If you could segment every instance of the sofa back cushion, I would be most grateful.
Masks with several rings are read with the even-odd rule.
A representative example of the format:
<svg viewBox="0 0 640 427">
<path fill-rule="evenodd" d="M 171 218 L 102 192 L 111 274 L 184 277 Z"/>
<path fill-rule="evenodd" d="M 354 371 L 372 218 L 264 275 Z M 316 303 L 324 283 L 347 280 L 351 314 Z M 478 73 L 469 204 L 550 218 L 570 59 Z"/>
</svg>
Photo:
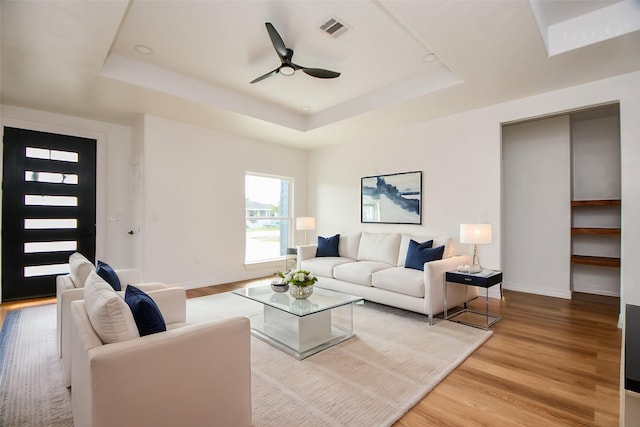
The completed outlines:
<svg viewBox="0 0 640 427">
<path fill-rule="evenodd" d="M 398 259 L 398 255 L 401 239 L 401 235 L 396 233 L 376 233 L 362 232 L 357 259 L 360 261 L 373 261 L 396 265 Z"/>
<path fill-rule="evenodd" d="M 420 236 L 416 235 L 402 234 L 397 262 L 397 266 L 404 268 L 410 240 L 413 240 L 420 243 L 430 240 L 433 240 L 432 247 L 444 246 L 444 252 L 442 258 L 443 259 L 449 258 L 455 255 L 455 248 L 453 240 L 450 238 L 436 237 Z"/>
<path fill-rule="evenodd" d="M 69 256 L 70 274 L 73 283 L 76 288 L 80 288 L 84 286 L 88 276 L 91 272 L 95 270 L 94 266 L 83 254 L 76 252 Z"/>
<path fill-rule="evenodd" d="M 121 296 L 105 281 L 94 271 L 89 274 L 84 289 L 85 305 L 89 319 L 94 330 L 103 343 L 106 344 L 129 340 L 140 336 L 133 316 L 130 308 Z"/>
<path fill-rule="evenodd" d="M 361 233 L 358 232 L 353 234 L 345 235 L 341 235 L 338 249 L 340 256 L 356 260 L 358 257 L 359 246 L 361 237 Z"/>
</svg>

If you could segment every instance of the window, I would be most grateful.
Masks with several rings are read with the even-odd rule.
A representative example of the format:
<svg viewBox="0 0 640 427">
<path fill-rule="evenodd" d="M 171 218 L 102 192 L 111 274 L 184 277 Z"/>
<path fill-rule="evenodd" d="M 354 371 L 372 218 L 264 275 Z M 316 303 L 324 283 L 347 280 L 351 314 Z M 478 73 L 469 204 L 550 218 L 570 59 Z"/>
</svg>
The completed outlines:
<svg viewBox="0 0 640 427">
<path fill-rule="evenodd" d="M 245 261 L 249 263 L 278 259 L 286 256 L 289 245 L 291 225 L 291 199 L 292 179 L 246 173 L 245 178 L 245 212 L 246 240 Z"/>
</svg>

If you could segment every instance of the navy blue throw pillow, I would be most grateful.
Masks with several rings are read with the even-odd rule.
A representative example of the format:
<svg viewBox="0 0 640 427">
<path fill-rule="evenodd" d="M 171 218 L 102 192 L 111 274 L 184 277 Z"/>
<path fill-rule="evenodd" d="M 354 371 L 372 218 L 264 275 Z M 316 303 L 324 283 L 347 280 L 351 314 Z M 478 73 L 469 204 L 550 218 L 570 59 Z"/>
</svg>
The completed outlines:
<svg viewBox="0 0 640 427">
<path fill-rule="evenodd" d="M 441 260 L 444 253 L 444 245 L 436 248 L 431 248 L 433 241 L 425 242 L 425 244 L 431 243 L 428 247 L 422 245 L 414 240 L 410 240 L 405 263 L 405 268 L 410 268 L 418 270 L 424 270 L 424 263 L 436 260 Z"/>
<path fill-rule="evenodd" d="M 317 243 L 318 244 L 317 249 L 316 257 L 340 257 L 338 249 L 340 234 L 335 235 L 327 238 L 320 236 L 318 236 Z"/>
<path fill-rule="evenodd" d="M 125 292 L 125 301 L 130 307 L 140 335 L 143 336 L 166 331 L 166 323 L 157 305 L 149 295 L 134 286 L 128 285 Z"/>
<path fill-rule="evenodd" d="M 104 280 L 112 286 L 115 291 L 121 291 L 121 284 L 119 279 L 116 273 L 111 266 L 99 260 L 97 262 L 96 273 Z"/>
</svg>

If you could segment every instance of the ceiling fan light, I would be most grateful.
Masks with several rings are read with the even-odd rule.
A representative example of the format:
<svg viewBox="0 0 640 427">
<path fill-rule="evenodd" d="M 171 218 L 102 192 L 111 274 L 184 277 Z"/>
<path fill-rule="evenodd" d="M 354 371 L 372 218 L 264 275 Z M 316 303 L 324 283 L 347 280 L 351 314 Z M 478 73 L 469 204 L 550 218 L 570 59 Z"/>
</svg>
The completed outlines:
<svg viewBox="0 0 640 427">
<path fill-rule="evenodd" d="M 294 74 L 295 73 L 295 69 L 293 67 L 287 66 L 286 65 L 281 67 L 279 72 L 284 75 L 286 76 L 290 76 Z"/>
</svg>

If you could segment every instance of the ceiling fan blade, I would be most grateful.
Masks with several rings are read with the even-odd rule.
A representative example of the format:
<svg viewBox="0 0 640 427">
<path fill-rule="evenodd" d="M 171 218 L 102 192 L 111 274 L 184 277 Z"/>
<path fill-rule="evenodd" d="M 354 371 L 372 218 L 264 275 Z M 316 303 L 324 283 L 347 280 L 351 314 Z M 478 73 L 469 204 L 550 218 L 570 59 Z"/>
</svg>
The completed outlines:
<svg viewBox="0 0 640 427">
<path fill-rule="evenodd" d="M 267 22 L 265 25 L 267 29 L 269 36 L 276 51 L 278 55 L 282 58 L 286 58 L 288 53 L 287 49 L 283 40 L 275 28 L 271 23 Z"/>
<path fill-rule="evenodd" d="M 341 73 L 323 69 L 311 68 L 302 67 L 302 71 L 311 76 L 319 78 L 328 79 L 339 77 Z"/>
<path fill-rule="evenodd" d="M 258 77 L 250 82 L 250 84 L 256 83 L 267 78 L 272 76 L 278 73 L 279 72 L 279 68 L 277 68 L 263 75 Z"/>
</svg>

